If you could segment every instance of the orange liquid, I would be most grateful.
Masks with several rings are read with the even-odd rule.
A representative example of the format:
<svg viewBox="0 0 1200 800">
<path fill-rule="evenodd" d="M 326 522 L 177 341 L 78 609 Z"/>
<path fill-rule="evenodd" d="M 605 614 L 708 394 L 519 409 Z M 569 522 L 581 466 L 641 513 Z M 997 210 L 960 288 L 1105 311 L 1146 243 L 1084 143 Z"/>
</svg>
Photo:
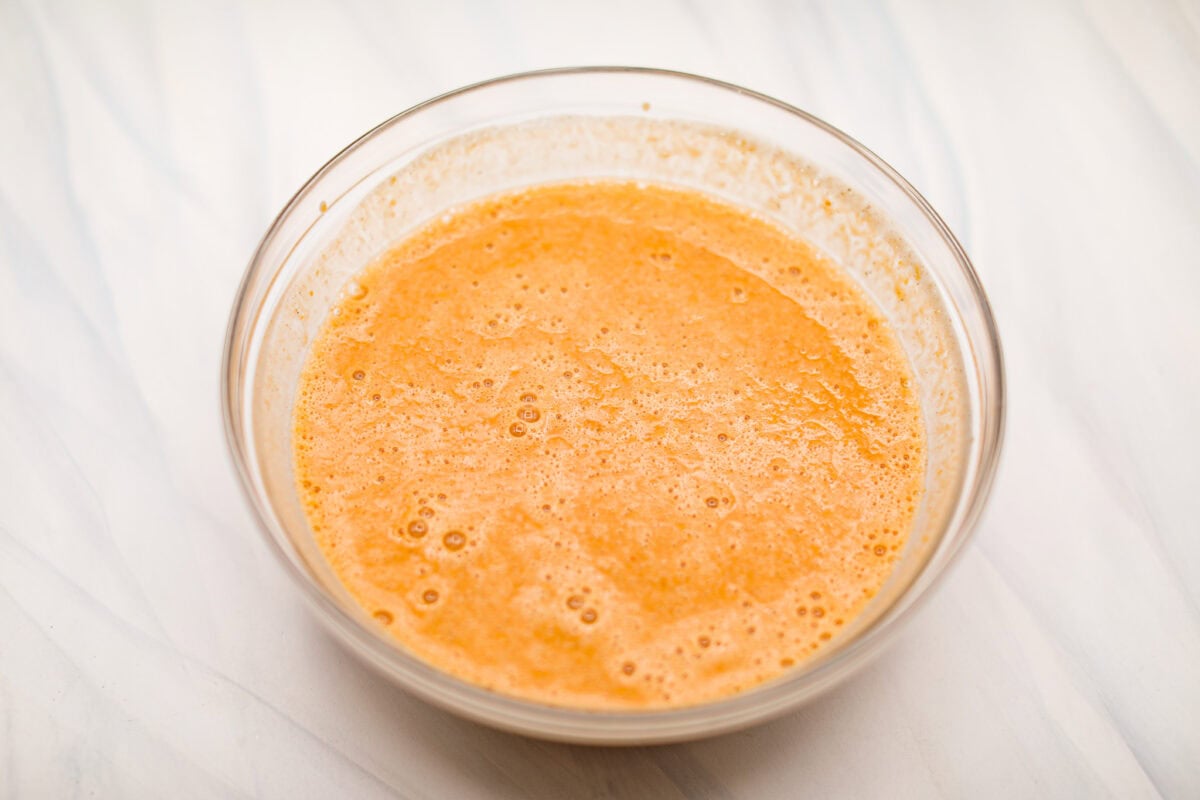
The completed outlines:
<svg viewBox="0 0 1200 800">
<path fill-rule="evenodd" d="M 395 247 L 350 285 L 314 342 L 301 377 L 295 409 L 294 450 L 298 484 L 319 546 L 351 595 L 408 650 L 448 673 L 500 692 L 552 704 L 596 709 L 673 707 L 720 698 L 771 679 L 831 643 L 886 581 L 906 540 L 923 481 L 924 432 L 907 362 L 887 325 L 851 279 L 797 238 L 742 210 L 685 190 L 614 182 L 544 186 L 484 200 L 447 215 Z"/>
</svg>

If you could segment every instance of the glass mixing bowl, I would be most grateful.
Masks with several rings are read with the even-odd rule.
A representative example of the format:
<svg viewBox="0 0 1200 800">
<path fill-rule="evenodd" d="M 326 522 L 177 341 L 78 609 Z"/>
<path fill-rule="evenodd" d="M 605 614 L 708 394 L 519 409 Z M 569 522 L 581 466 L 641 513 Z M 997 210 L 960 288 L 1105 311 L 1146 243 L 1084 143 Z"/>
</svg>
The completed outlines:
<svg viewBox="0 0 1200 800">
<path fill-rule="evenodd" d="M 829 689 L 865 663 L 910 617 L 960 551 L 982 511 L 997 463 L 1004 417 L 1004 381 L 999 339 L 986 298 L 964 250 L 928 203 L 893 169 L 852 138 L 796 108 L 736 86 L 676 72 L 626 68 L 578 68 L 515 75 L 469 86 L 423 103 L 382 123 L 335 156 L 302 187 L 274 221 L 253 256 L 232 308 L 224 354 L 222 400 L 228 442 L 238 473 L 270 548 L 329 630 L 351 650 L 400 686 L 454 713 L 521 734 L 581 743 L 628 744 L 674 741 L 736 729 L 783 713 Z M 771 682 L 719 701 L 671 710 L 600 712 L 542 705 L 495 693 L 446 675 L 403 650 L 347 594 L 319 552 L 304 515 L 292 472 L 291 430 L 293 395 L 306 350 L 331 305 L 356 273 L 405 234 L 449 208 L 482 196 L 533 184 L 600 177 L 643 180 L 690 186 L 757 211 L 798 233 L 843 265 L 890 320 L 912 365 L 927 428 L 926 486 L 908 544 L 888 584 L 828 647 Z"/>
</svg>

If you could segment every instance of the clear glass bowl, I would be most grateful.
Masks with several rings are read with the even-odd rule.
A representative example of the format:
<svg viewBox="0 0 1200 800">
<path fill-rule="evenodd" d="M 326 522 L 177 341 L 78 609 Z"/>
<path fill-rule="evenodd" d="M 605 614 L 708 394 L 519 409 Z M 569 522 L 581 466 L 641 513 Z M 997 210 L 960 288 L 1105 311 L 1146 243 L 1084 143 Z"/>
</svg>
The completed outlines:
<svg viewBox="0 0 1200 800">
<path fill-rule="evenodd" d="M 298 191 L 273 223 L 254 254 L 232 308 L 223 363 L 222 400 L 228 441 L 239 476 L 269 545 L 325 624 L 349 649 L 406 689 L 454 713 L 522 734 L 581 743 L 629 744 L 674 741 L 736 729 L 781 714 L 825 691 L 860 667 L 902 626 L 960 551 L 982 510 L 997 463 L 1004 418 L 1004 379 L 999 341 L 987 300 L 965 253 L 930 205 L 895 171 L 852 138 L 798 109 L 736 86 L 680 73 L 632 68 L 579 68 L 515 75 L 463 88 L 407 110 L 370 131 L 333 158 Z M 307 346 L 339 292 L 369 260 L 419 224 L 466 200 L 521 186 L 588 177 L 622 177 L 688 185 L 755 209 L 798 232 L 845 266 L 886 314 L 912 363 L 928 430 L 927 481 L 915 529 L 891 579 L 863 613 L 822 652 L 769 683 L 726 699 L 686 708 L 640 712 L 596 712 L 542 705 L 490 692 L 436 670 L 403 650 L 347 595 L 315 546 L 294 485 L 290 437 L 293 393 Z"/>
</svg>

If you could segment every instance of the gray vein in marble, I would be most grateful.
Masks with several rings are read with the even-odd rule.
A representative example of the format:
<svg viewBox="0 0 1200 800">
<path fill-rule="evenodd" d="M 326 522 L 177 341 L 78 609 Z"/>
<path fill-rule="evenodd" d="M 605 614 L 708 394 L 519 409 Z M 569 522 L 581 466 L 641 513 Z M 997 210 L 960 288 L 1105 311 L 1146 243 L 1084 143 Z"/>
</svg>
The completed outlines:
<svg viewBox="0 0 1200 800">
<path fill-rule="evenodd" d="M 190 182 L 187 176 L 177 169 L 161 144 L 167 140 L 163 124 L 149 126 L 131 118 L 127 112 L 135 105 L 117 101 L 118 90 L 108 80 L 103 58 L 94 53 L 91 46 L 95 39 L 86 35 L 79 35 L 76 26 L 80 21 L 73 15 L 59 16 L 52 22 L 43 22 L 35 41 L 50 41 L 56 33 L 65 40 L 62 48 L 73 61 L 76 73 L 94 90 L 113 120 L 153 167 L 163 175 L 189 199 L 201 207 L 205 206 L 201 194 Z M 149 57 L 143 57 L 138 67 L 130 72 L 154 82 L 158 74 Z M 120 48 L 125 55 L 149 38 L 150 31 L 143 31 L 140 37 L 134 36 Z M 54 76 L 42 47 L 43 53 L 42 62 L 53 97 Z M 162 107 L 164 94 L 159 86 L 158 102 L 141 106 Z M 55 101 L 54 106 L 61 109 L 61 104 Z M 126 89 L 130 75 L 126 74 Z"/>
<path fill-rule="evenodd" d="M 10 565 L 24 559 L 23 569 L 35 565 L 65 585 L 69 594 L 82 595 L 84 608 L 90 607 L 90 613 L 101 612 L 103 616 L 99 621 L 108 625 L 115 633 L 135 647 L 140 658 L 148 656 L 155 662 L 174 662 L 187 671 L 197 671 L 203 677 L 218 683 L 222 688 L 255 704 L 292 731 L 303 736 L 306 742 L 331 755 L 380 787 L 385 789 L 389 785 L 346 753 L 339 750 L 257 693 L 204 664 L 188 657 L 175 649 L 131 626 L 51 565 L 43 561 L 4 530 L 0 528 L 0 543 L 7 542 L 6 559 Z M 88 671 L 77 657 L 67 652 L 55 638 L 44 633 L 45 638 L 86 682 Z M 8 590 L 0 586 L 0 590 L 23 616 L 39 628 L 43 628 L 45 622 L 27 608 Z M 211 769 L 195 762 L 197 769 L 206 771 Z M 188 754 L 180 752 L 179 757 L 190 759 Z"/>
<path fill-rule="evenodd" d="M 1091 683 L 1078 653 L 1071 653 L 1069 649 L 1055 648 L 1056 654 L 1065 659 L 1075 674 L 1075 681 L 1087 692 L 1079 692 L 1081 699 L 1102 716 L 1108 729 L 1118 736 L 1125 750 L 1136 765 L 1141 776 L 1158 791 L 1158 787 L 1134 745 L 1123 733 L 1118 719 L 1095 684 Z M 1053 642 L 1059 639 L 1036 609 L 1022 599 L 1007 576 L 1003 567 L 994 563 L 985 556 L 984 561 L 1007 590 L 1011 602 L 1019 607 L 1029 623 L 1041 636 L 1042 642 Z M 1070 735 L 1065 735 L 1067 739 L 1078 752 L 1078 747 Z M 1056 719 L 1054 723 L 1061 732 L 1062 726 Z M 1080 762 L 1092 767 L 1085 758 Z"/>
</svg>

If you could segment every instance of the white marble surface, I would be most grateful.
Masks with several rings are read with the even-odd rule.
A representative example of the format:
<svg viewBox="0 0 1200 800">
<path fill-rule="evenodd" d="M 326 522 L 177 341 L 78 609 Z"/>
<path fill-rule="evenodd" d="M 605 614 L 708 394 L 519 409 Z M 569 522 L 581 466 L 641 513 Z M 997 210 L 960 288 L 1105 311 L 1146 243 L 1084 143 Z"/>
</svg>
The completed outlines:
<svg viewBox="0 0 1200 800">
<path fill-rule="evenodd" d="M 669 3 L 391 3 L 362 0 L 41 3 L 0 0 L 0 797 L 871 797 L 1200 797 L 1200 92 L 1200 3 L 1183 2 L 831 3 Z M 222 441 L 217 399 L 218 356 L 230 301 L 254 243 L 285 200 L 332 152 L 378 121 L 429 95 L 499 73 L 583 62 L 670 66 L 743 83 L 804 107 L 851 132 L 901 169 L 943 213 L 973 256 L 999 316 L 1011 378 L 1008 447 L 988 515 L 966 557 L 904 638 L 863 675 L 795 715 L 752 730 L 690 745 L 621 750 L 568 747 L 524 740 L 461 722 L 403 695 L 354 662 L 320 631 L 263 545 L 237 492 Z"/>
</svg>

